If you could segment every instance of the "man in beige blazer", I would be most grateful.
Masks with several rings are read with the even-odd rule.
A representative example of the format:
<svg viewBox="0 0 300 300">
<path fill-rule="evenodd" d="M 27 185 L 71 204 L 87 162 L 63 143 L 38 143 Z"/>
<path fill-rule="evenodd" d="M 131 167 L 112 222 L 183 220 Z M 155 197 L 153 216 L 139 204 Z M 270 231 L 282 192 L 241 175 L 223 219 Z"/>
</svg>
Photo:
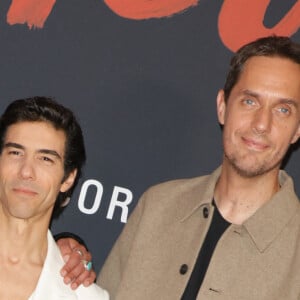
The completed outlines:
<svg viewBox="0 0 300 300">
<path fill-rule="evenodd" d="M 272 36 L 255 41 L 244 46 L 233 56 L 224 88 L 217 93 L 217 112 L 219 121 L 223 128 L 223 142 L 224 152 L 222 165 L 210 175 L 197 178 L 171 181 L 152 187 L 143 195 L 108 257 L 98 278 L 98 283 L 109 291 L 112 299 L 129 300 L 159 300 L 194 299 L 251 300 L 300 299 L 300 208 L 299 201 L 294 191 L 292 179 L 279 168 L 290 144 L 296 143 L 300 135 L 300 46 L 286 37 L 276 37 Z"/>
<path fill-rule="evenodd" d="M 300 45 L 293 42 L 287 37 L 270 36 L 250 43 L 241 48 L 232 59 L 224 88 L 217 93 L 217 112 L 219 121 L 223 128 L 223 144 L 224 152 L 222 165 L 210 175 L 191 179 L 175 180 L 152 187 L 142 196 L 124 229 L 114 246 L 101 271 L 97 283 L 109 291 L 111 299 L 126 300 L 188 300 L 199 299 L 212 300 L 216 299 L 229 300 L 292 300 L 300 299 L 300 207 L 299 200 L 294 191 L 293 181 L 280 167 L 283 159 L 290 145 L 297 142 L 300 135 Z M 64 251 L 71 251 L 67 245 Z M 68 240 L 60 242 L 68 244 Z M 73 268 L 65 266 L 67 270 Z"/>
</svg>

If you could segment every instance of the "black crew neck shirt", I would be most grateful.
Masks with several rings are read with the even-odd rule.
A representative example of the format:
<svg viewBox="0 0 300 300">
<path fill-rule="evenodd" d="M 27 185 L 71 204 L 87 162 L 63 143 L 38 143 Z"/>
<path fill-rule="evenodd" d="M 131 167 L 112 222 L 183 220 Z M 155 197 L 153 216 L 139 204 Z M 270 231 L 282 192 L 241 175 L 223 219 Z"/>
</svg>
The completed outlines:
<svg viewBox="0 0 300 300">
<path fill-rule="evenodd" d="M 203 244 L 200 250 L 193 270 L 184 292 L 180 300 L 192 300 L 196 299 L 198 293 L 202 283 L 211 259 L 212 255 L 217 243 L 224 232 L 231 224 L 223 218 L 215 204 L 213 200 L 213 204 L 215 208 L 211 224 L 208 231 Z"/>
</svg>

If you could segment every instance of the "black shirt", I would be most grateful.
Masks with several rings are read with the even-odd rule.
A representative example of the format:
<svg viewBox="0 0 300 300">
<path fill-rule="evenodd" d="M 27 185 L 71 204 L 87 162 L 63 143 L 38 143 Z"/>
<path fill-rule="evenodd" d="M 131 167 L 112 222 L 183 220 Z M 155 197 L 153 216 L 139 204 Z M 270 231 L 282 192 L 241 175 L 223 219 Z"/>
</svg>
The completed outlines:
<svg viewBox="0 0 300 300">
<path fill-rule="evenodd" d="M 222 235 L 227 228 L 231 224 L 224 219 L 217 208 L 214 202 L 212 203 L 215 207 L 213 216 L 211 224 L 206 236 L 203 244 L 199 252 L 194 268 L 191 275 L 181 299 L 182 300 L 191 300 L 196 299 L 197 295 L 202 283 L 208 267 L 212 255 L 216 245 Z"/>
</svg>

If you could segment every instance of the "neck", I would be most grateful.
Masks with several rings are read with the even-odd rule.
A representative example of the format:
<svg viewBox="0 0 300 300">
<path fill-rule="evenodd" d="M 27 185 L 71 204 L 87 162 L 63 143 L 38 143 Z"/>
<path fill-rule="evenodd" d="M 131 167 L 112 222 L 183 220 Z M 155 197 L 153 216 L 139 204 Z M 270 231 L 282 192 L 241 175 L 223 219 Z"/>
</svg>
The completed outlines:
<svg viewBox="0 0 300 300">
<path fill-rule="evenodd" d="M 252 177 L 244 177 L 237 173 L 237 172 L 234 168 L 223 163 L 222 167 L 222 171 L 216 186 L 214 195 L 217 207 L 224 218 L 231 223 L 236 224 L 241 224 L 251 216 L 263 205 L 272 198 L 272 197 L 280 188 L 278 180 L 278 174 L 279 170 L 278 168 L 261 175 Z"/>
<path fill-rule="evenodd" d="M 0 240 L 1 244 L 0 249 L 0 259 L 14 264 L 23 263 L 32 263 L 40 265 L 43 265 L 47 252 L 47 233 L 49 222 L 42 222 L 42 219 L 37 222 L 31 222 L 33 221 L 8 217 L 3 212 L 2 208 L 0 208 Z"/>
</svg>

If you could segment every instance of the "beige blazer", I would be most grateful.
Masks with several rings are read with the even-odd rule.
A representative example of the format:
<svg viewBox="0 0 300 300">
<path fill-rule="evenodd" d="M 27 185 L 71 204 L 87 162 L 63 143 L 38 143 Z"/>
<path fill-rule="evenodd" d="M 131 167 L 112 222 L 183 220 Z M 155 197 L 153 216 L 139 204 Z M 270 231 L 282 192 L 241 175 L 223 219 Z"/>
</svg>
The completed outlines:
<svg viewBox="0 0 300 300">
<path fill-rule="evenodd" d="M 111 299 L 132 300 L 179 300 L 183 293 L 212 219 L 213 211 L 212 200 L 215 185 L 220 173 L 219 168 L 211 175 L 185 180 L 177 180 L 161 184 L 151 188 L 143 195 L 107 259 L 98 279 L 98 283 L 110 292 Z M 277 194 L 242 225 L 231 225 L 220 238 L 212 257 L 197 299 L 212 300 L 216 299 L 229 300 L 295 300 L 300 298 L 300 208 L 298 199 L 294 192 L 292 180 L 284 171 L 280 171 L 279 177 L 281 188 Z M 182 272 L 182 265 L 187 265 L 187 273 Z"/>
</svg>

